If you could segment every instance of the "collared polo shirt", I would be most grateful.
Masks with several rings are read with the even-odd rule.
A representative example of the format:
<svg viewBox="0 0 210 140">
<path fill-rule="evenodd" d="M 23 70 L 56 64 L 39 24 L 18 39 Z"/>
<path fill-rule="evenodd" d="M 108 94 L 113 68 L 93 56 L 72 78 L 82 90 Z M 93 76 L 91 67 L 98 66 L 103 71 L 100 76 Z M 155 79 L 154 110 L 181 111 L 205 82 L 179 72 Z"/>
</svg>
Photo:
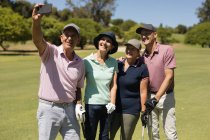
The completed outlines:
<svg viewBox="0 0 210 140">
<path fill-rule="evenodd" d="M 97 104 L 102 105 L 106 104 L 110 102 L 110 85 L 114 75 L 114 73 L 118 71 L 117 65 L 117 61 L 113 58 L 109 56 L 105 62 L 104 64 L 101 64 L 97 61 L 96 56 L 95 54 L 92 54 L 84 58 L 85 70 L 86 81 L 85 96 L 85 103 L 88 104 Z"/>
<path fill-rule="evenodd" d="M 127 70 L 125 72 L 124 69 L 124 60 L 123 62 L 119 61 L 118 63 L 118 67 L 119 71 L 117 77 L 117 90 L 116 107 L 116 111 L 120 113 L 138 115 L 141 110 L 141 106 L 140 87 L 140 83 L 142 79 L 149 77 L 149 73 L 147 68 L 146 65 L 141 62 L 138 62 L 137 64 L 129 66 Z"/>
<path fill-rule="evenodd" d="M 174 51 L 172 47 L 168 45 L 157 44 L 157 46 L 153 53 L 150 56 L 145 50 L 144 55 L 144 60 L 146 65 L 147 65 L 149 72 L 150 86 L 150 90 L 154 92 L 157 92 L 159 89 L 161 85 L 165 78 L 165 69 L 172 69 L 176 68 L 176 64 L 175 55 Z M 173 80 L 168 90 L 173 90 L 174 88 L 174 78 Z"/>
<path fill-rule="evenodd" d="M 50 101 L 61 103 L 66 102 L 64 103 L 69 103 L 75 100 L 76 98 L 76 88 L 82 88 L 84 84 L 84 77 L 85 73 L 84 64 L 83 60 L 76 54 L 74 54 L 74 58 L 71 62 L 64 54 L 62 45 L 58 47 L 54 45 L 50 44 L 48 44 L 44 52 L 41 56 L 41 60 L 40 79 L 39 98 Z"/>
</svg>

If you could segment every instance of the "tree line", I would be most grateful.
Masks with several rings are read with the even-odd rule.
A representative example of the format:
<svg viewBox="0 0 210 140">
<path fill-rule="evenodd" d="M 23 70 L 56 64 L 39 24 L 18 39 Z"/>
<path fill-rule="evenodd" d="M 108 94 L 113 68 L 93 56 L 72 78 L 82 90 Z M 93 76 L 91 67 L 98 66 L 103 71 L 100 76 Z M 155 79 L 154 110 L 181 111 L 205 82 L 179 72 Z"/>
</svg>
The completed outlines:
<svg viewBox="0 0 210 140">
<path fill-rule="evenodd" d="M 43 17 L 42 28 L 45 38 L 51 42 L 56 44 L 60 44 L 59 36 L 60 36 L 63 26 L 69 22 L 73 22 L 77 24 L 81 29 L 81 42 L 77 45 L 83 49 L 86 44 L 91 44 L 93 39 L 98 33 L 109 30 L 114 32 L 117 36 L 120 43 L 132 38 L 140 38 L 135 32 L 136 28 L 141 24 L 131 20 L 115 19 L 111 19 L 116 7 L 116 0 L 80 0 L 74 1 L 70 0 L 66 0 L 68 8 L 59 11 L 56 7 L 53 7 L 51 14 Z M 0 20 L 1 18 L 0 27 L 0 45 L 5 51 L 9 47 L 6 42 L 24 42 L 31 39 L 31 15 L 33 6 L 30 2 L 23 0 L 0 0 Z M 198 44 L 203 47 L 210 46 L 210 0 L 205 0 L 202 4 L 197 10 L 196 13 L 199 19 L 199 23 L 190 27 L 184 25 L 178 24 L 175 28 L 164 26 L 160 24 L 157 31 L 159 35 L 160 42 L 165 43 L 170 43 L 178 41 L 170 37 L 174 33 L 181 34 L 185 34 L 185 43 L 194 44 Z M 46 5 L 49 1 L 45 0 L 44 2 Z"/>
</svg>

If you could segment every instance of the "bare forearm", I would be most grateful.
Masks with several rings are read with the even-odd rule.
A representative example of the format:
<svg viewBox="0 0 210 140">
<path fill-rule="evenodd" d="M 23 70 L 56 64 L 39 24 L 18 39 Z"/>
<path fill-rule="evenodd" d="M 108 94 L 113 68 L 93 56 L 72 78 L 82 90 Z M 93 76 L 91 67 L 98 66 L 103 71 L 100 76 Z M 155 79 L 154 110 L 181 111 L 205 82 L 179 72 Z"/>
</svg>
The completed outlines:
<svg viewBox="0 0 210 140">
<path fill-rule="evenodd" d="M 117 85 L 117 74 L 115 71 L 111 85 L 110 92 L 111 100 L 110 98 L 111 102 L 111 103 L 115 104 L 116 99 Z"/>
<path fill-rule="evenodd" d="M 174 70 L 172 69 L 167 69 L 169 70 L 165 70 L 165 74 L 166 74 L 165 78 L 160 87 L 156 95 L 155 96 L 156 99 L 159 100 L 160 100 L 160 98 L 164 95 L 168 88 L 171 84 L 173 80 L 174 74 Z"/>
<path fill-rule="evenodd" d="M 141 107 L 142 109 L 141 110 L 142 112 L 146 110 L 145 101 L 146 103 L 147 98 L 147 94 L 148 88 L 149 78 L 145 78 L 144 80 L 143 78 L 140 84 L 140 91 L 141 103 Z"/>
<path fill-rule="evenodd" d="M 111 99 L 111 103 L 115 104 L 116 98 L 116 96 L 117 86 L 113 86 L 110 92 Z"/>
<path fill-rule="evenodd" d="M 147 99 L 147 92 L 143 92 L 142 94 L 141 92 L 141 110 L 143 113 L 146 109 L 145 103 Z"/>
<path fill-rule="evenodd" d="M 82 104 L 82 97 L 81 92 L 81 88 L 77 88 L 76 94 L 76 98 L 75 102 L 78 104 Z"/>
<path fill-rule="evenodd" d="M 41 23 L 40 22 L 36 22 L 34 21 L 32 25 L 32 38 L 35 45 L 38 46 L 41 42 L 43 39 L 43 34 L 41 30 Z"/>
<path fill-rule="evenodd" d="M 42 5 L 36 4 L 34 7 L 32 14 L 32 21 L 33 19 L 32 28 L 32 39 L 39 52 L 40 56 L 42 54 L 47 46 L 47 44 L 44 39 L 43 36 L 43 34 L 41 30 L 41 23 L 42 15 L 38 14 L 37 13 L 37 8 L 41 6 Z"/>
</svg>

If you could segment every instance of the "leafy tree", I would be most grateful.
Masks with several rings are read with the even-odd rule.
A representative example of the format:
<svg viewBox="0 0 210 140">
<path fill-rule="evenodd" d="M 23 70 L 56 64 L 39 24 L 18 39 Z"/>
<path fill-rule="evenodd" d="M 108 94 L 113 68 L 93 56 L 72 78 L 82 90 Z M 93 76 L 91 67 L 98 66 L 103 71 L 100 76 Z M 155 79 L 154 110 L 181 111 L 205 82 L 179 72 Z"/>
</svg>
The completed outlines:
<svg viewBox="0 0 210 140">
<path fill-rule="evenodd" d="M 189 30 L 186 35 L 185 42 L 185 43 L 194 44 L 198 44 L 202 46 L 203 47 L 207 46 L 210 47 L 210 22 L 204 22 L 206 23 L 201 23 L 197 25 L 196 25 Z"/>
<path fill-rule="evenodd" d="M 4 49 L 2 50 L 7 50 L 6 46 L 4 46 L 4 42 L 6 41 L 15 42 L 21 41 L 23 42 L 27 40 L 31 39 L 31 34 L 29 22 L 21 16 L 19 14 L 15 13 L 9 8 L 4 8 L 0 7 L 0 20 L 1 18 L 0 27 L 0 46 Z"/>
<path fill-rule="evenodd" d="M 72 12 L 73 14 L 71 15 L 75 18 L 91 18 L 91 14 L 88 12 L 86 12 L 90 10 L 90 8 L 86 6 L 87 7 L 74 7 L 74 10 Z"/>
<path fill-rule="evenodd" d="M 170 42 L 170 37 L 172 36 L 172 32 L 171 32 L 170 28 L 164 28 L 162 25 L 162 23 L 157 30 L 158 36 L 159 39 L 161 43 L 166 44 Z"/>
<path fill-rule="evenodd" d="M 77 24 L 80 28 L 81 36 L 80 35 L 81 39 L 79 46 L 82 50 L 83 49 L 85 44 L 88 43 L 92 43 L 93 39 L 96 35 L 99 35 L 97 34 L 103 31 L 103 30 L 102 26 L 98 23 L 92 20 L 93 19 L 79 18 L 72 18 L 67 22 L 69 23 L 73 23 Z"/>
<path fill-rule="evenodd" d="M 175 32 L 181 34 L 185 34 L 187 31 L 187 27 L 184 25 L 179 24 L 175 29 Z"/>
<path fill-rule="evenodd" d="M 198 11 L 197 10 L 197 15 L 200 20 L 200 23 L 207 22 L 209 22 L 210 20 L 210 0 L 205 0 L 205 2 L 203 2 L 201 7 L 197 9 Z"/>
<path fill-rule="evenodd" d="M 0 5 L 3 7 L 11 7 L 12 0 L 0 0 Z"/>
<path fill-rule="evenodd" d="M 69 9 L 64 9 L 61 11 L 59 11 L 60 21 L 67 21 L 70 17 L 72 15 Z"/>
<path fill-rule="evenodd" d="M 32 10 L 33 8 L 32 4 L 26 1 L 22 1 L 24 0 L 20 1 L 15 1 L 11 3 L 12 5 L 12 7 L 13 11 L 18 13 L 24 17 L 24 18 L 28 18 L 31 17 Z"/>
<path fill-rule="evenodd" d="M 121 24 L 125 21 L 122 19 L 115 19 L 111 20 L 111 23 L 116 26 L 122 25 Z"/>
<path fill-rule="evenodd" d="M 60 40 L 60 36 L 62 32 L 63 26 L 64 28 L 64 23 L 59 22 L 59 21 L 54 18 L 50 17 L 43 17 L 41 24 L 42 30 L 43 30 L 44 38 L 48 41 L 54 44 L 59 45 L 61 44 Z"/>
<path fill-rule="evenodd" d="M 125 35 L 124 34 L 121 29 L 117 26 L 112 26 L 111 25 L 110 30 L 116 34 L 119 38 L 121 38 Z"/>
<path fill-rule="evenodd" d="M 33 7 L 31 3 L 24 0 L 0 0 L 0 5 L 3 7 L 8 8 L 8 7 L 12 8 L 13 11 L 18 13 L 24 17 L 24 18 L 28 18 L 32 16 L 31 15 Z"/>
<path fill-rule="evenodd" d="M 120 25 L 122 26 L 120 26 L 123 31 L 127 31 L 132 27 L 137 24 L 135 21 L 131 20 L 127 20 L 125 21 Z"/>
<path fill-rule="evenodd" d="M 101 23 L 103 25 L 108 26 L 109 23 L 111 19 L 112 14 L 115 9 L 115 1 L 117 0 L 77 0 L 76 2 L 71 0 L 66 0 L 67 2 L 70 6 L 70 8 L 74 14 L 75 17 L 80 18 L 87 18 L 85 17 L 91 18 L 96 22 Z"/>
<path fill-rule="evenodd" d="M 96 18 L 100 17 L 101 18 L 97 20 L 101 21 L 101 23 L 107 27 L 108 27 L 109 24 L 111 19 L 112 13 L 108 10 L 104 11 L 101 11 L 100 15 L 96 16 Z M 96 21 L 96 20 L 95 19 L 95 21 Z"/>
<path fill-rule="evenodd" d="M 127 40 L 134 38 L 139 39 L 140 37 L 140 35 L 136 33 L 136 29 L 140 26 L 137 24 L 133 26 L 129 29 L 129 30 L 125 32 L 124 39 L 125 41 L 129 41 Z"/>
</svg>

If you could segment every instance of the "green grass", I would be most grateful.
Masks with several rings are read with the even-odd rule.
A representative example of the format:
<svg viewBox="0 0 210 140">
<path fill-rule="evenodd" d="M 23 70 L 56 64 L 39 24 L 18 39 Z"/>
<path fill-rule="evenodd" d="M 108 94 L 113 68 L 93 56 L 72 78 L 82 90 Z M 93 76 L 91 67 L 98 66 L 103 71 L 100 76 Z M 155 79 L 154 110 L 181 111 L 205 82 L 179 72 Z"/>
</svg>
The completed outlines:
<svg viewBox="0 0 210 140">
<path fill-rule="evenodd" d="M 174 34 L 176 33 L 172 34 L 172 37 L 170 37 L 175 39 L 180 43 L 184 43 L 185 35 L 181 34 Z"/>
<path fill-rule="evenodd" d="M 37 95 L 38 91 L 39 76 L 40 60 L 37 54 L 33 55 L 0 55 L 0 114 L 0 140 L 38 140 L 38 135 L 36 115 L 38 99 Z M 176 107 L 177 124 L 178 136 L 180 140 L 209 140 L 208 134 L 210 131 L 210 109 L 210 101 L 209 103 L 210 95 L 210 56 L 209 58 L 210 49 L 206 48 L 180 47 L 176 47 L 177 68 L 175 71 L 175 85 Z M 132 140 L 136 140 L 140 139 L 141 133 L 141 123 L 139 121 Z M 84 58 L 94 50 L 83 50 L 81 51 L 77 50 L 78 54 Z M 123 55 L 123 53 L 118 53 L 113 56 L 118 57 Z M 161 139 L 165 139 L 162 131 L 161 133 Z M 116 140 L 119 140 L 119 132 L 116 138 Z M 61 139 L 60 135 L 58 139 Z"/>
<path fill-rule="evenodd" d="M 205 140 L 209 139 L 208 134 L 210 131 L 210 119 L 209 115 L 210 113 L 209 109 L 210 105 L 209 106 L 210 92 L 209 94 L 210 88 L 210 60 L 209 56 L 210 52 L 210 49 L 192 48 L 176 48 L 177 59 L 176 82 L 176 98 L 177 126 L 180 138 L 184 140 L 192 139 L 194 140 L 198 139 Z"/>
</svg>

